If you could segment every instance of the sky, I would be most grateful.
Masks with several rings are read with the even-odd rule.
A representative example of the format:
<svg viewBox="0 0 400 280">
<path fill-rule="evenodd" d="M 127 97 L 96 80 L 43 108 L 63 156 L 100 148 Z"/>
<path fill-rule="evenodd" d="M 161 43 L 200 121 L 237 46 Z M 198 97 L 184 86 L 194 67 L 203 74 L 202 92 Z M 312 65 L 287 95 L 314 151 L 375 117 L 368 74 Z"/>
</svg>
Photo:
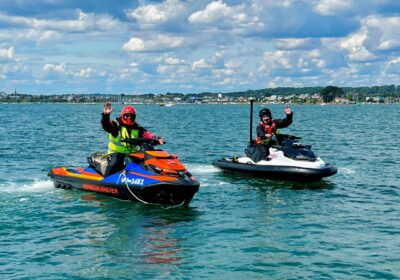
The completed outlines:
<svg viewBox="0 0 400 280">
<path fill-rule="evenodd" d="M 117 94 L 226 92 L 282 87 L 334 86 L 351 86 L 400 85 L 400 0 L 175 0 L 156 1 L 140 0 L 0 0 L 0 92 L 34 94 L 68 94 L 91 93 Z"/>
</svg>

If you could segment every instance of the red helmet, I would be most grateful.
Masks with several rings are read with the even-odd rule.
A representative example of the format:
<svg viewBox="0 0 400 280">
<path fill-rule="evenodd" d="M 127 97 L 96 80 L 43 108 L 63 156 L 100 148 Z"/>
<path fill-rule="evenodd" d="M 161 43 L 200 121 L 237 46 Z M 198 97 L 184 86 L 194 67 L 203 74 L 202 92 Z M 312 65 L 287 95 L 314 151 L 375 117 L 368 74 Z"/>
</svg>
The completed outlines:
<svg viewBox="0 0 400 280">
<path fill-rule="evenodd" d="M 126 125 L 133 125 L 135 122 L 136 114 L 136 110 L 131 106 L 126 106 L 122 109 L 121 114 L 121 122 Z"/>
</svg>

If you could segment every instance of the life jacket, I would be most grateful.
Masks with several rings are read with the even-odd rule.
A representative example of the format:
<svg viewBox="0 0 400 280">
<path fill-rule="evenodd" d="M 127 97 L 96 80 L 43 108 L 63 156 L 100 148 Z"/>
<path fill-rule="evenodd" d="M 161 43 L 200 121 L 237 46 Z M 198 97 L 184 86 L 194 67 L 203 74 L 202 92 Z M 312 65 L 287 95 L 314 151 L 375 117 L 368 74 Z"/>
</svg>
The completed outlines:
<svg viewBox="0 0 400 280">
<path fill-rule="evenodd" d="M 109 135 L 108 154 L 115 153 L 115 152 L 119 153 L 128 154 L 138 151 L 138 147 L 125 142 L 121 142 L 122 139 L 128 139 L 137 138 L 139 134 L 139 130 L 137 129 L 131 129 L 129 135 L 128 129 L 124 126 L 119 126 L 119 129 L 118 134 L 115 138 L 110 132 Z"/>
<path fill-rule="evenodd" d="M 273 120 L 272 120 L 270 125 L 260 122 L 260 126 L 262 127 L 265 134 L 278 134 L 279 132 L 279 131 L 276 127 L 276 122 Z M 271 139 L 270 138 L 262 139 L 259 137 L 257 137 L 256 143 L 261 144 L 268 145 Z"/>
</svg>

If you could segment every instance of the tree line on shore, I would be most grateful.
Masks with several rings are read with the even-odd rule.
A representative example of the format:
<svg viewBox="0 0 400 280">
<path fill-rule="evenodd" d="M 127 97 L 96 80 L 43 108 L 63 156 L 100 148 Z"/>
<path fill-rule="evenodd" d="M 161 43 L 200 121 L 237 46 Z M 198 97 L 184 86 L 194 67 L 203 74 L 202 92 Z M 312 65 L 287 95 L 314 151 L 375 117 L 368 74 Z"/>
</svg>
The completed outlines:
<svg viewBox="0 0 400 280">
<path fill-rule="evenodd" d="M 225 93 L 217 92 L 187 93 L 189 94 L 176 93 L 152 94 L 153 93 L 132 95 L 124 94 L 103 94 L 99 93 L 93 94 L 65 94 L 39 95 L 23 94 L 15 92 L 10 94 L 4 92 L 0 92 L 0 102 L 5 103 L 96 103 L 100 103 L 108 101 L 119 102 L 126 100 L 138 102 L 159 103 L 171 100 L 182 102 L 193 102 L 204 99 L 219 101 L 222 96 L 230 101 L 235 101 L 246 100 L 251 97 L 261 101 L 273 96 L 278 96 L 283 97 L 294 96 L 293 100 L 301 100 L 298 102 L 307 102 L 307 96 L 312 97 L 314 104 L 316 99 L 320 102 L 329 103 L 341 98 L 353 102 L 363 102 L 368 101 L 368 98 L 388 98 L 394 102 L 399 102 L 400 98 L 400 85 L 383 85 L 385 86 L 361 87 L 339 87 L 335 86 L 317 87 L 304 87 L 300 88 L 288 87 L 269 88 L 257 90 L 251 90 Z M 299 96 L 306 96 L 306 98 L 295 98 Z"/>
</svg>

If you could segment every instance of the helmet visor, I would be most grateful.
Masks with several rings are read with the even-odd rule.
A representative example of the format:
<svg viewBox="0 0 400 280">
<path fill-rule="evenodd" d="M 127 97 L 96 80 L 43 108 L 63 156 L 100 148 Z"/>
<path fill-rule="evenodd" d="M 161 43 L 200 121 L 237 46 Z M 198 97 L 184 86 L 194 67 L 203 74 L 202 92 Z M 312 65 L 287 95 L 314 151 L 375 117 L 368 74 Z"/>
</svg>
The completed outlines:
<svg viewBox="0 0 400 280">
<path fill-rule="evenodd" d="M 130 120 L 134 121 L 136 116 L 135 114 L 127 113 L 123 115 L 123 119 L 126 120 L 130 119 Z"/>
</svg>

